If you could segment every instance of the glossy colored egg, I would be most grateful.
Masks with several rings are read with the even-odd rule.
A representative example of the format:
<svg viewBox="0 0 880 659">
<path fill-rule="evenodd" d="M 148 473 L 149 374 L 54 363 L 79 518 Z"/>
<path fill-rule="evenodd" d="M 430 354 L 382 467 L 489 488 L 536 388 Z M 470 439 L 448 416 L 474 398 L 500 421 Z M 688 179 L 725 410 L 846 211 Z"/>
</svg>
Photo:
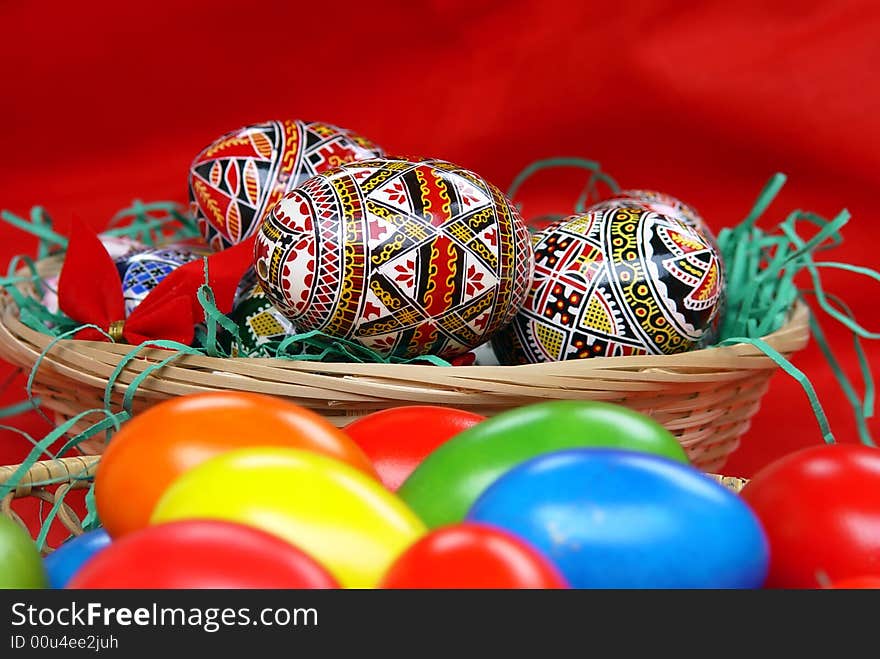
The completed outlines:
<svg viewBox="0 0 880 659">
<path fill-rule="evenodd" d="M 504 530 L 480 524 L 463 523 L 437 529 L 423 537 L 400 556 L 382 580 L 380 587 L 391 589 L 552 589 L 567 588 L 567 584 L 557 568 L 532 547 Z"/>
<path fill-rule="evenodd" d="M 689 459 L 675 437 L 651 418 L 623 407 L 602 402 L 552 401 L 509 410 L 465 430 L 435 450 L 411 474 L 398 491 L 401 496 L 430 528 L 461 521 L 476 499 L 498 478 L 516 465 L 542 454 L 578 447 L 609 447 L 643 451 L 686 463 Z"/>
<path fill-rule="evenodd" d="M 348 463 L 374 478 L 375 472 L 368 458 L 343 432 L 315 413 L 278 398 L 256 394 L 230 391 L 195 394 L 168 399 L 142 412 L 124 424 L 111 440 L 101 460 L 95 479 L 95 498 L 100 520 L 112 537 L 117 538 L 147 525 L 156 503 L 170 483 L 183 473 L 208 459 L 226 451 L 255 446 L 275 446 L 306 449 L 325 454 Z"/>
<path fill-rule="evenodd" d="M 374 412 L 352 422 L 345 429 L 345 433 L 354 440 L 372 462 L 383 483 L 392 491 L 396 491 L 417 466 L 434 450 L 454 436 L 484 420 L 483 416 L 467 411 L 436 406 L 416 405 L 388 409 Z"/>
<path fill-rule="evenodd" d="M 53 589 L 60 589 L 65 588 L 71 579 L 90 558 L 111 544 L 111 538 L 104 529 L 99 529 L 82 534 L 67 541 L 44 559 L 44 565 L 49 581 L 49 587 Z"/>
<path fill-rule="evenodd" d="M 12 520 L 0 514 L 0 589 L 38 589 L 45 588 L 48 581 L 40 554 L 34 541 L 22 527 Z"/>
<path fill-rule="evenodd" d="M 880 449 L 856 444 L 824 444 L 788 454 L 759 470 L 742 491 L 742 496 L 759 517 L 768 535 L 771 551 L 771 562 L 767 586 L 782 588 L 817 588 L 831 582 L 871 575 L 880 575 Z"/>
<path fill-rule="evenodd" d="M 343 587 L 374 587 L 397 556 L 424 533 L 424 526 L 403 502 L 374 479 L 342 462 L 311 451 L 273 448 L 253 448 L 222 454 L 185 473 L 170 486 L 156 506 L 150 523 L 157 524 L 182 519 L 222 519 L 250 525 L 280 537 L 303 550 L 328 569 Z"/>
<path fill-rule="evenodd" d="M 648 354 L 673 354 L 699 347 L 721 308 L 724 282 L 720 255 L 703 234 L 679 218 L 662 215 L 641 206 L 629 205 L 576 215 L 546 229 L 535 236 L 535 276 L 523 308 L 510 325 L 498 334 L 492 342 L 500 361 L 507 364 L 545 362 L 587 358 Z"/>
<path fill-rule="evenodd" d="M 853 577 L 832 582 L 829 587 L 833 589 L 861 589 L 880 590 L 880 575 L 871 576 L 870 574 L 865 576 Z"/>
<path fill-rule="evenodd" d="M 206 240 L 214 249 L 219 250 L 242 241 L 256 231 L 266 211 L 292 189 L 314 175 L 347 162 L 383 156 L 383 150 L 368 140 L 348 130 L 320 122 L 285 120 L 249 125 L 221 136 L 196 156 L 190 168 L 189 179 L 190 208 Z"/>
<path fill-rule="evenodd" d="M 280 538 L 249 526 L 219 520 L 186 520 L 148 527 L 119 540 L 89 560 L 73 578 L 68 587 L 74 589 L 324 589 L 339 587 L 332 576 L 309 556 Z"/>
<path fill-rule="evenodd" d="M 268 213 L 257 236 L 255 254 L 257 275 L 266 294 L 297 327 L 356 341 L 382 354 L 406 358 L 429 353 L 451 359 L 483 343 L 516 314 L 528 291 L 532 270 L 532 253 L 528 230 L 514 207 L 498 189 L 474 173 L 447 162 L 432 160 L 377 159 L 347 164 L 310 179 L 286 196 Z"/>
<path fill-rule="evenodd" d="M 194 247 L 173 246 L 158 248 L 146 248 L 126 253 L 115 261 L 122 285 L 126 317 L 130 315 L 139 304 L 172 272 L 181 266 L 203 257 L 205 252 Z"/>
<path fill-rule="evenodd" d="M 512 469 L 485 491 L 468 514 L 468 520 L 499 526 L 530 542 L 555 564 L 574 588 L 758 588 L 765 582 L 769 558 L 767 540 L 757 519 L 738 495 L 691 467 L 649 454 L 609 449 L 577 449 L 541 456 Z"/>
</svg>

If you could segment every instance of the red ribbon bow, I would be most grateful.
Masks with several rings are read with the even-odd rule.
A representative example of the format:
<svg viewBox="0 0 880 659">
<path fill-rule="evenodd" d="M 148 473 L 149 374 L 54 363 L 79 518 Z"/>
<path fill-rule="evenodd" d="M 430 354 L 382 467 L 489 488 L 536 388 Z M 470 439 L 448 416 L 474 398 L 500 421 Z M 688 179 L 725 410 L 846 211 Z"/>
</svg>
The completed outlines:
<svg viewBox="0 0 880 659">
<path fill-rule="evenodd" d="M 177 268 L 166 276 L 126 318 L 122 284 L 116 266 L 95 232 L 81 222 L 75 222 L 72 228 L 64 264 L 58 283 L 59 308 L 70 318 L 84 324 L 93 324 L 105 330 L 116 340 L 136 345 L 149 340 L 166 339 L 189 345 L 193 341 L 195 325 L 204 320 L 204 312 L 196 294 L 205 281 L 203 260 L 199 259 Z M 214 294 L 216 307 L 227 314 L 231 309 L 235 292 L 242 276 L 253 261 L 253 237 L 233 247 L 208 256 L 208 282 Z M 92 328 L 84 328 L 75 335 L 77 339 L 107 341 L 106 335 Z"/>
</svg>

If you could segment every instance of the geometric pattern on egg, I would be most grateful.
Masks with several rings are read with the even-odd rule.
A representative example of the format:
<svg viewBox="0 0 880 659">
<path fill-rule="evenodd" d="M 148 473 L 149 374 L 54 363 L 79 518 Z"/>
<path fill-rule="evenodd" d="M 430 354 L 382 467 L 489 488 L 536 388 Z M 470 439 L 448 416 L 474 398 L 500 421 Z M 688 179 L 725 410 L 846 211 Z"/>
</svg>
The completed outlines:
<svg viewBox="0 0 880 659">
<path fill-rule="evenodd" d="M 533 283 L 520 314 L 492 342 L 501 363 L 513 364 L 641 354 L 671 354 L 697 348 L 721 308 L 723 293 L 722 263 L 718 252 L 702 232 L 678 217 L 670 217 L 634 204 L 602 208 L 558 222 L 535 236 L 535 270 Z"/>
<path fill-rule="evenodd" d="M 517 210 L 497 188 L 476 174 L 446 161 L 383 158 L 349 163 L 308 180 L 269 211 L 257 235 L 255 265 L 264 292 L 301 331 L 318 330 L 331 336 L 354 340 L 383 355 L 407 358 L 428 354 L 449 358 L 465 353 L 488 339 L 516 315 L 530 286 L 533 263 L 530 235 Z"/>
</svg>

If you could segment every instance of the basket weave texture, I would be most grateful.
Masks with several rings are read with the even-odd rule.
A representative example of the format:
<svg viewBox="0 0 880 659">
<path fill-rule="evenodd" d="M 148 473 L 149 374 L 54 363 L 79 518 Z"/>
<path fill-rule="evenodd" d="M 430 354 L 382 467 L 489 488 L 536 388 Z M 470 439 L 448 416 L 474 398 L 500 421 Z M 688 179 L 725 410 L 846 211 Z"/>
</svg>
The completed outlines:
<svg viewBox="0 0 880 659">
<path fill-rule="evenodd" d="M 489 416 L 511 408 L 553 399 L 609 401 L 649 414 L 678 437 L 694 465 L 705 471 L 719 471 L 749 425 L 777 365 L 753 345 L 739 344 L 672 355 L 601 358 L 519 366 L 466 366 L 450 368 L 410 364 L 324 363 L 268 358 L 224 358 L 184 355 L 151 375 L 139 386 L 133 399 L 134 412 L 173 396 L 216 390 L 237 390 L 275 395 L 318 412 L 338 426 L 375 410 L 403 405 L 424 404 L 452 406 Z M 34 378 L 33 393 L 41 398 L 42 405 L 64 417 L 104 406 L 105 387 L 116 365 L 133 347 L 119 344 L 61 339 L 47 352 Z M 0 293 L 0 357 L 29 372 L 54 338 L 21 324 L 13 298 Z M 803 348 L 809 339 L 808 308 L 800 303 L 795 306 L 786 325 L 764 339 L 768 344 L 787 357 Z M 121 406 L 127 385 L 146 368 L 170 355 L 165 349 L 144 349 L 124 368 L 113 389 L 113 406 Z M 43 276 L 58 272 L 60 260 L 48 259 L 37 264 Z M 84 452 L 97 453 L 103 448 L 100 440 L 79 446 Z M 25 292 L 31 284 L 25 283 L 18 286 Z"/>
<path fill-rule="evenodd" d="M 38 498 L 51 506 L 60 501 L 56 518 L 73 536 L 83 534 L 83 529 L 79 515 L 63 500 L 69 490 L 89 487 L 94 476 L 100 457 L 83 455 L 74 457 L 35 462 L 17 482 L 17 486 L 5 495 L 0 502 L 0 515 L 12 519 L 26 529 L 27 525 L 13 509 L 12 504 L 15 499 L 30 497 Z M 9 482 L 16 473 L 20 465 L 0 466 L 0 485 Z"/>
</svg>

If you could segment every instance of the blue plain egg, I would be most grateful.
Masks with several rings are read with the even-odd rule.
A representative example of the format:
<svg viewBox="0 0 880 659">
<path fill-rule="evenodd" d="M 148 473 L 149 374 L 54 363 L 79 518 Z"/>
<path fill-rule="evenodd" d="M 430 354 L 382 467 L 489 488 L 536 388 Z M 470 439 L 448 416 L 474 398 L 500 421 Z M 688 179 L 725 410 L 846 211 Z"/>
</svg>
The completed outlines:
<svg viewBox="0 0 880 659">
<path fill-rule="evenodd" d="M 84 563 L 90 558 L 111 543 L 111 539 L 104 529 L 98 529 L 83 534 L 66 542 L 44 559 L 44 566 L 49 578 L 49 586 L 53 589 L 63 589 Z"/>
<path fill-rule="evenodd" d="M 768 571 L 768 543 L 759 521 L 739 496 L 692 467 L 657 456 L 629 451 L 602 449 L 575 449 L 542 455 L 507 472 L 484 492 L 469 511 L 468 520 L 500 526 L 534 545 L 556 564 L 573 588 L 754 588 L 762 586 Z"/>
</svg>

